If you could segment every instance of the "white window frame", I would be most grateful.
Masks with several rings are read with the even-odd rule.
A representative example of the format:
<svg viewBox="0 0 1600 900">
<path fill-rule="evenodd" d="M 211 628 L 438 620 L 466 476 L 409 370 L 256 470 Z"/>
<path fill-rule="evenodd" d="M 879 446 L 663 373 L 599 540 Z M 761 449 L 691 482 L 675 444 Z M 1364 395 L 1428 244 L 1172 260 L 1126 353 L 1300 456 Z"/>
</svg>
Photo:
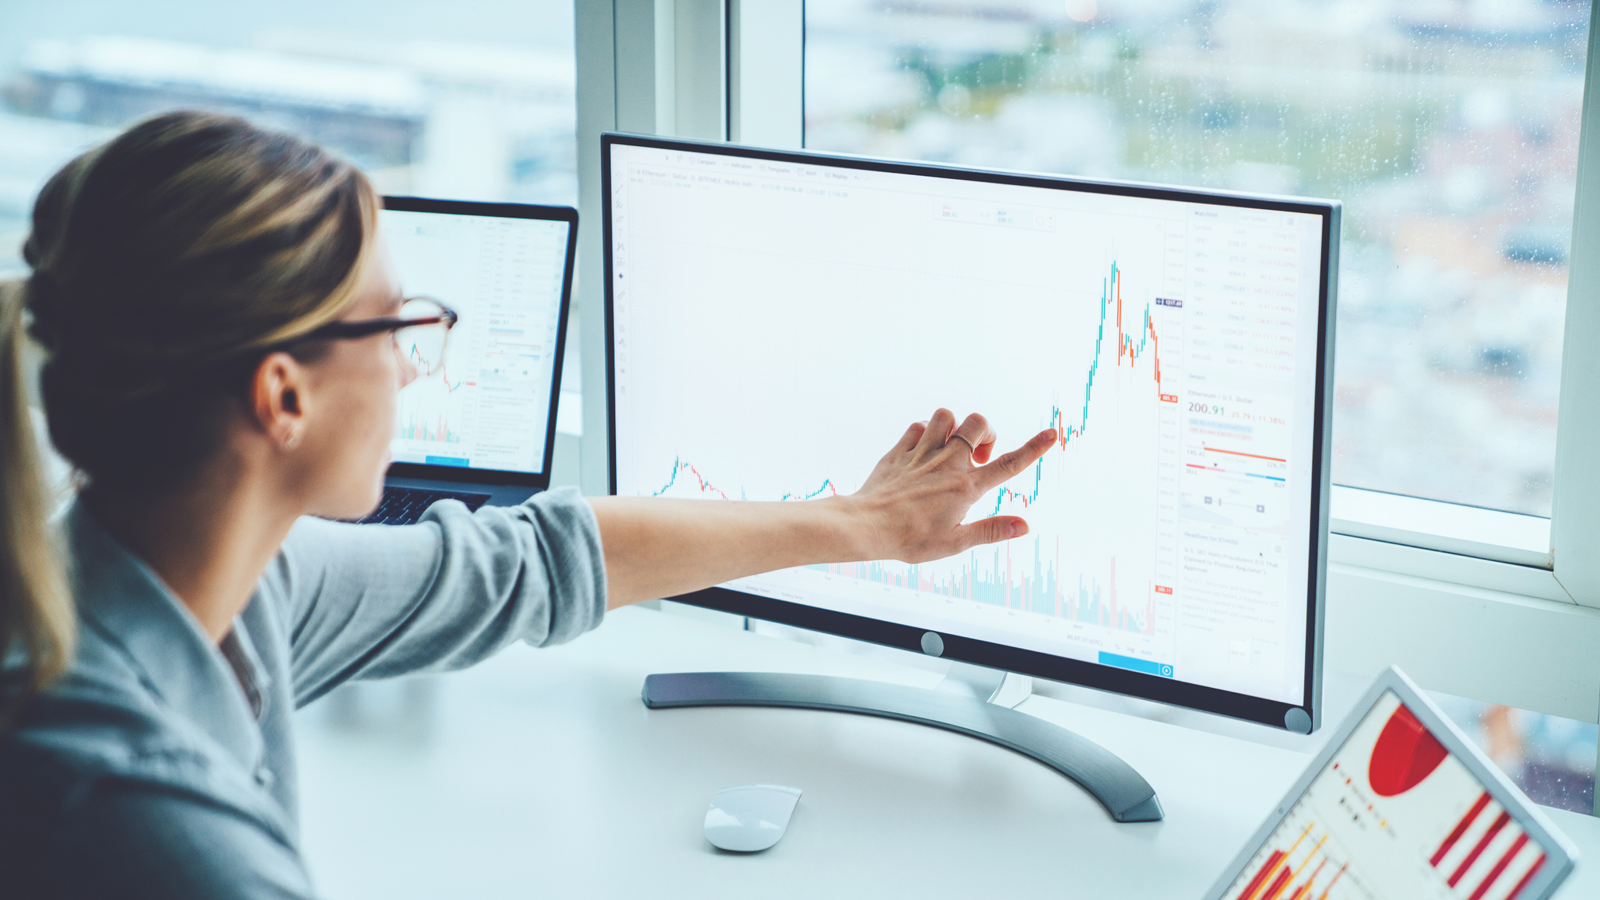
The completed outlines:
<svg viewBox="0 0 1600 900">
<path fill-rule="evenodd" d="M 1600 540 L 1600 351 L 1600 269 L 1600 71 L 1600 28 L 1591 27 L 1583 110 L 1560 393 L 1552 518 L 1546 519 L 1339 486 L 1334 487 L 1327 603 L 1326 662 L 1335 669 L 1366 677 L 1395 662 L 1429 689 L 1590 722 L 1600 721 L 1600 548 L 1591 546 Z M 577 0 L 578 152 L 582 220 L 578 309 L 582 322 L 603 323 L 599 133 L 618 130 L 717 140 L 788 149 L 803 146 L 804 0 Z M 581 483 L 590 494 L 609 489 L 604 328 L 590 327 L 581 329 L 585 415 Z M 1596 0 L 1591 22 L 1600 22 L 1600 0 Z"/>
</svg>

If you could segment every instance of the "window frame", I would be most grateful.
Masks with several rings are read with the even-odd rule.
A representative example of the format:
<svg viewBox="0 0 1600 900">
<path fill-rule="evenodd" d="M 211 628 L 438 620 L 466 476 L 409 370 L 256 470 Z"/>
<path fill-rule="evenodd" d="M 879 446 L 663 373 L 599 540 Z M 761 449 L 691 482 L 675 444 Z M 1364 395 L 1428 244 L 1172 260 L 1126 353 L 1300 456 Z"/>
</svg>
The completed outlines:
<svg viewBox="0 0 1600 900">
<path fill-rule="evenodd" d="M 1600 340 L 1600 75 L 1600 0 L 1593 0 L 1582 114 L 1557 428 L 1552 517 L 1547 519 L 1335 485 L 1327 594 L 1326 666 L 1365 677 L 1397 662 L 1418 682 L 1434 690 L 1594 723 L 1600 720 L 1600 551 L 1591 550 L 1600 520 L 1600 467 L 1586 463 L 1600 442 L 1600 353 L 1585 350 Z M 722 140 L 789 150 L 803 147 L 805 0 L 576 0 L 579 183 L 582 217 L 593 224 L 601 219 L 599 134 L 611 130 Z M 581 471 L 584 490 L 597 495 L 608 491 L 604 329 L 592 326 L 581 331 L 585 404 Z M 580 234 L 579 317 L 591 323 L 604 322 L 601 229 L 592 224 Z"/>
</svg>

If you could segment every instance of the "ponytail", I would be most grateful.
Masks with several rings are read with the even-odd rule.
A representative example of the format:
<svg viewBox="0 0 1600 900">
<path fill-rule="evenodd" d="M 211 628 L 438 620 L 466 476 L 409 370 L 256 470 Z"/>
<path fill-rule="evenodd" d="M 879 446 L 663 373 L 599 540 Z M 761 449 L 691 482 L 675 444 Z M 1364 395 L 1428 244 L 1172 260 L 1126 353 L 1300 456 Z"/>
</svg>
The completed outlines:
<svg viewBox="0 0 1600 900">
<path fill-rule="evenodd" d="M 21 359 L 25 342 L 23 316 L 27 291 L 24 281 L 0 282 L 0 666 L 5 671 L 6 701 L 0 708 L 0 726 L 19 705 L 57 679 L 70 664 L 75 638 L 75 615 L 61 560 L 47 522 L 49 504 L 29 409 Z"/>
</svg>

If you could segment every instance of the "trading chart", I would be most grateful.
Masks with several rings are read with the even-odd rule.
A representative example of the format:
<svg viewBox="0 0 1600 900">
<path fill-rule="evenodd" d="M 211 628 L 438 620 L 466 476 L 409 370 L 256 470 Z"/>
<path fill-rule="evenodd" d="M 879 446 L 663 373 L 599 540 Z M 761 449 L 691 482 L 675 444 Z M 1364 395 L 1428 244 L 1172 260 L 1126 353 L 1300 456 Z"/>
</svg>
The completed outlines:
<svg viewBox="0 0 1600 900">
<path fill-rule="evenodd" d="M 919 566 L 890 561 L 821 566 L 741 580 L 740 590 L 900 621 L 1255 694 L 1299 703 L 1304 669 L 1305 577 L 1311 448 L 1291 438 L 1313 413 L 1320 234 L 1317 217 L 614 146 L 612 259 L 619 493 L 677 497 L 796 500 L 854 491 L 907 425 L 941 407 L 986 415 L 1006 450 L 1049 426 L 1060 439 L 1039 462 L 980 502 L 971 519 L 1007 512 L 1029 520 L 1026 537 Z"/>
<path fill-rule="evenodd" d="M 385 210 L 380 220 L 406 295 L 429 295 L 458 312 L 460 318 L 448 340 L 441 370 L 418 380 L 401 392 L 394 452 L 395 461 L 537 473 L 542 468 L 550 384 L 559 319 L 567 229 L 565 222 Z M 401 347 L 425 372 L 430 366 L 415 347 Z"/>
</svg>

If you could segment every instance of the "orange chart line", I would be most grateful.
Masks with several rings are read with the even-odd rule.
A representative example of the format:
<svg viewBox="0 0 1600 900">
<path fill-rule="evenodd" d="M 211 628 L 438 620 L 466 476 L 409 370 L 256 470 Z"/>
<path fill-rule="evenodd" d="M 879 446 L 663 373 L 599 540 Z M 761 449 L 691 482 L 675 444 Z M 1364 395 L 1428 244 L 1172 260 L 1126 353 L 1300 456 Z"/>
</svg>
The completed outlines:
<svg viewBox="0 0 1600 900">
<path fill-rule="evenodd" d="M 1286 463 L 1286 459 L 1254 454 L 1208 447 L 1202 447 L 1205 451 L 1272 461 Z"/>
<path fill-rule="evenodd" d="M 1280 875 L 1288 875 L 1287 860 L 1295 851 L 1312 830 L 1315 824 L 1314 822 L 1307 825 L 1300 835 L 1287 851 L 1273 860 L 1270 865 L 1264 866 L 1262 872 L 1268 873 L 1268 878 L 1258 877 L 1255 887 L 1248 889 L 1244 895 L 1239 900 L 1257 900 L 1262 894 L 1263 888 L 1270 893 L 1273 882 L 1269 881 L 1270 873 L 1281 861 L 1285 866 Z"/>
<path fill-rule="evenodd" d="M 1349 862 L 1347 860 L 1341 867 L 1317 900 L 1327 900 L 1331 891 L 1333 886 L 1338 882 L 1349 866 Z"/>
<path fill-rule="evenodd" d="M 1325 834 L 1315 845 L 1298 867 L 1296 867 L 1291 876 L 1291 881 L 1298 878 L 1300 874 L 1309 864 L 1327 841 L 1330 835 Z"/>
</svg>

